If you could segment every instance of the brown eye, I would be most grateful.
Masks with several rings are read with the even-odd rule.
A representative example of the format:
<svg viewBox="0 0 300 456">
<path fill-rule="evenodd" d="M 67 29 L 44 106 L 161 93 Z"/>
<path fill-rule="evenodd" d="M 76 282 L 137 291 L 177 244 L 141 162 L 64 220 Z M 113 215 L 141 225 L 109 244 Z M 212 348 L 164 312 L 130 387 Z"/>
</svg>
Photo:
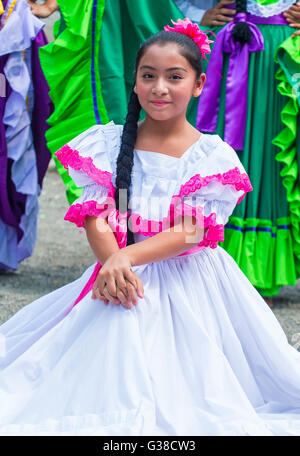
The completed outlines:
<svg viewBox="0 0 300 456">
<path fill-rule="evenodd" d="M 142 78 L 149 79 L 153 77 L 150 73 L 144 73 L 146 74 L 142 75 Z"/>
</svg>

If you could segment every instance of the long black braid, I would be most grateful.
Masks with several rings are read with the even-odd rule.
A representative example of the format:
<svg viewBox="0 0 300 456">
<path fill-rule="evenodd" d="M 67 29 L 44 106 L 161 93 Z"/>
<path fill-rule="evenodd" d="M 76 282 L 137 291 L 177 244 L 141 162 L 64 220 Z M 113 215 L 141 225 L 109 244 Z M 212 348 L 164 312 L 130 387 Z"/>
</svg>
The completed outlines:
<svg viewBox="0 0 300 456">
<path fill-rule="evenodd" d="M 251 31 L 247 23 L 243 22 L 237 22 L 232 32 L 232 37 L 233 35 L 234 40 L 240 42 L 242 45 L 246 43 L 250 43 L 251 35 Z M 237 14 L 240 13 L 247 13 L 247 0 L 236 0 L 236 10 Z"/>
<path fill-rule="evenodd" d="M 133 165 L 133 158 L 134 160 L 133 151 L 137 136 L 137 128 L 141 107 L 137 96 L 132 89 L 128 106 L 128 111 L 125 124 L 124 124 L 120 151 L 117 160 L 117 165 L 116 188 L 115 194 L 116 208 L 122 212 L 122 213 L 127 211 L 129 203 L 131 178 L 131 173 Z M 127 245 L 133 244 L 134 240 L 132 231 L 128 225 L 128 217 L 127 220 Z"/>
<path fill-rule="evenodd" d="M 126 120 L 123 129 L 120 151 L 117 160 L 117 165 L 116 188 L 115 195 L 116 207 L 122 214 L 128 210 L 130 195 L 131 176 L 134 159 L 134 147 L 137 137 L 137 131 L 138 123 L 141 107 L 137 96 L 132 89 L 128 106 L 128 110 Z M 136 57 L 134 79 L 136 79 L 136 75 L 139 63 L 146 50 L 153 44 L 159 44 L 163 45 L 170 42 L 176 43 L 179 47 L 179 52 L 185 57 L 196 72 L 196 78 L 198 78 L 202 72 L 202 55 L 196 43 L 190 37 L 174 32 L 169 32 L 163 31 L 149 37 L 141 46 Z M 134 238 L 133 233 L 128 223 L 129 216 L 127 219 L 127 245 L 134 244 Z"/>
</svg>

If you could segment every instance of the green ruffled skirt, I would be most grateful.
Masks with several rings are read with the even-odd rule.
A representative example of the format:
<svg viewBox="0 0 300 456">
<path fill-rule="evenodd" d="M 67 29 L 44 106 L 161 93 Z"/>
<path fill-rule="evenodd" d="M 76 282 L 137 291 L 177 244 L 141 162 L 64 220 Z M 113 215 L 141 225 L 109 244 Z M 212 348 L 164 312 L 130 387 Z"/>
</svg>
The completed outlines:
<svg viewBox="0 0 300 456">
<path fill-rule="evenodd" d="M 300 55 L 299 38 L 291 39 L 290 35 L 295 31 L 288 26 L 268 25 L 258 25 L 264 39 L 264 51 L 249 54 L 248 91 L 247 120 L 244 150 L 237 152 L 250 178 L 253 188 L 242 203 L 237 205 L 225 229 L 225 239 L 223 246 L 236 261 L 251 282 L 263 296 L 271 296 L 277 294 L 280 286 L 296 284 L 296 280 L 300 277 L 299 230 L 299 210 L 300 206 L 299 189 L 299 175 L 298 168 L 300 161 L 296 156 L 295 134 L 297 130 L 295 117 L 288 122 L 294 131 L 293 139 L 285 133 L 278 136 L 285 127 L 287 93 L 277 89 L 278 82 L 275 73 L 286 80 L 285 86 L 291 88 L 275 57 L 279 46 L 285 41 L 289 47 L 293 41 L 298 47 L 298 60 Z M 226 54 L 224 60 L 223 75 L 220 104 L 216 133 L 223 137 L 224 133 L 226 77 L 230 55 Z M 293 183 L 293 201 L 290 200 L 292 191 L 288 192 L 287 179 L 290 183 L 290 166 L 292 166 L 298 182 Z M 298 209 L 292 213 L 291 204 L 296 205 Z M 216 34 L 221 28 L 213 28 Z M 294 99 L 294 114 L 297 113 Z M 289 178 L 283 178 L 287 173 Z"/>
<path fill-rule="evenodd" d="M 289 26 L 258 25 L 264 37 L 265 51 L 250 54 L 249 64 L 247 125 L 244 150 L 237 152 L 252 182 L 253 190 L 235 209 L 225 229 L 225 240 L 222 245 L 235 260 L 254 286 L 265 296 L 271 296 L 277 293 L 280 286 L 296 284 L 296 279 L 300 277 L 300 235 L 299 231 L 300 211 L 300 183 L 298 167 L 300 163 L 299 110 L 297 98 L 292 89 L 292 75 L 296 67 L 299 74 L 300 37 L 293 39 L 289 38 L 293 31 Z M 109 119 L 120 125 L 125 122 L 128 96 L 132 88 L 135 57 L 140 44 L 152 34 L 162 30 L 164 25 L 183 16 L 172 0 L 164 0 L 163 7 L 160 2 L 125 0 L 86 0 L 84 9 L 76 7 L 75 12 L 72 0 L 58 0 L 63 18 L 56 26 L 56 40 L 40 51 L 43 68 L 51 90 L 50 95 L 56 108 L 49 120 L 50 128 L 47 133 L 48 146 L 53 153 L 69 140 L 95 123 L 106 123 Z M 225 95 L 226 74 L 228 65 L 228 54 L 224 59 L 223 75 L 220 106 L 216 133 L 223 137 L 224 129 Z M 66 184 L 68 199 L 71 204 L 82 190 L 77 189 L 65 170 L 58 165 L 59 170 Z M 198 100 L 192 99 L 187 118 L 195 125 Z M 219 32 L 220 26 L 209 29 L 215 33 Z"/>
<path fill-rule="evenodd" d="M 81 194 L 82 189 L 76 187 L 72 179 L 68 176 L 67 172 L 53 154 L 61 147 L 73 138 L 96 123 L 107 123 L 109 120 L 102 96 L 101 85 L 98 62 L 101 25 L 104 8 L 105 0 L 78 2 L 71 0 L 58 0 L 61 15 L 61 19 L 54 24 L 54 41 L 40 49 L 40 57 L 42 68 L 46 77 L 50 90 L 49 94 L 54 104 L 54 111 L 48 120 L 50 127 L 46 133 L 47 145 L 52 154 L 59 172 L 67 188 L 67 197 L 70 204 Z"/>
</svg>

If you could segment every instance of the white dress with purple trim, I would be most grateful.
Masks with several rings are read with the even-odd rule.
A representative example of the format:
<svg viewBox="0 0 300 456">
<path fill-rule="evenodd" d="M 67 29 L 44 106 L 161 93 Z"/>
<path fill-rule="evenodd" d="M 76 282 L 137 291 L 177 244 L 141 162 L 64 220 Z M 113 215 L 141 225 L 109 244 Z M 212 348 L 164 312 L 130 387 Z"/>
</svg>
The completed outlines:
<svg viewBox="0 0 300 456">
<path fill-rule="evenodd" d="M 5 348 L 0 355 L 0 435 L 104 435 L 109 436 L 166 435 L 300 435 L 300 354 L 291 346 L 273 313 L 230 256 L 217 242 L 222 241 L 224 227 L 235 206 L 252 187 L 235 151 L 216 135 L 203 134 L 180 158 L 135 149 L 130 212 L 137 242 L 157 233 L 173 222 L 178 214 L 192 214 L 207 228 L 204 240 L 193 250 L 170 259 L 132 268 L 144 284 L 144 297 L 131 309 L 91 299 L 91 285 L 98 265 L 91 265 L 79 279 L 27 305 L 0 327 L 0 336 Z M 84 186 L 82 195 L 70 208 L 65 218 L 82 227 L 86 214 L 106 217 L 117 230 L 116 236 L 121 248 L 126 243 L 126 232 L 113 204 L 116 170 L 122 127 L 111 122 L 105 126 L 97 125 L 84 132 L 56 153 L 78 186 Z"/>
</svg>

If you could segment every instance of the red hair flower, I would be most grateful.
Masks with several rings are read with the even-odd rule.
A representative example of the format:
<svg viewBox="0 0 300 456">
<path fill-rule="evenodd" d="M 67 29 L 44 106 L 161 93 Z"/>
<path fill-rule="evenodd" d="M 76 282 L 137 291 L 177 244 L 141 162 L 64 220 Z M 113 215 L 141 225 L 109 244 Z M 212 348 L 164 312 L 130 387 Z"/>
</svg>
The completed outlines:
<svg viewBox="0 0 300 456">
<path fill-rule="evenodd" d="M 188 18 L 184 19 L 178 19 L 176 23 L 171 19 L 174 26 L 174 29 L 168 25 L 164 26 L 164 31 L 172 31 L 186 35 L 190 37 L 197 45 L 201 51 L 202 57 L 206 58 L 205 54 L 211 54 L 210 44 L 214 41 L 209 40 L 205 32 L 201 31 L 196 23 L 194 23 Z M 211 31 L 206 33 L 212 33 Z"/>
</svg>

